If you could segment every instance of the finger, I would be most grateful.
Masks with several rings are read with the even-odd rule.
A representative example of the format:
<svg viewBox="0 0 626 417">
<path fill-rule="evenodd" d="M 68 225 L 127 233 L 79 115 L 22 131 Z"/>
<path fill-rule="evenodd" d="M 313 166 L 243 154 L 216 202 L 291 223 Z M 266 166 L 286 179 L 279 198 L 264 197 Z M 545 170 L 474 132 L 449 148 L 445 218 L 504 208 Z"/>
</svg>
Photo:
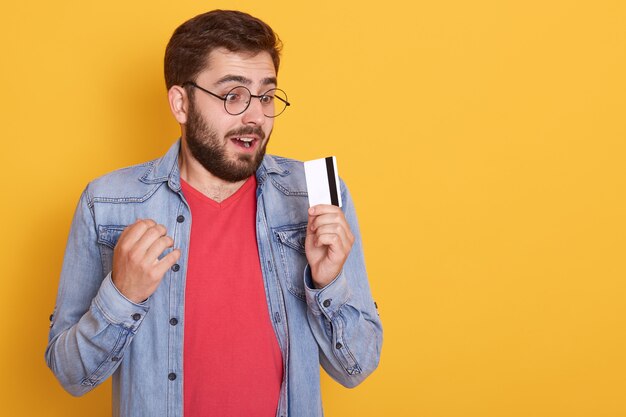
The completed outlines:
<svg viewBox="0 0 626 417">
<path fill-rule="evenodd" d="M 162 277 L 167 271 L 170 268 L 178 261 L 181 255 L 181 249 L 174 249 L 158 261 L 155 267 L 155 273 Z"/>
<path fill-rule="evenodd" d="M 309 208 L 308 213 L 312 216 L 316 216 L 324 214 L 338 212 L 342 212 L 341 208 L 333 205 L 321 204 L 320 204 Z"/>
<path fill-rule="evenodd" d="M 118 244 L 127 249 L 135 245 L 134 244 L 138 241 L 148 228 L 156 224 L 153 220 L 149 219 L 139 219 L 131 225 L 126 227 L 123 231 L 118 240 Z"/>
<path fill-rule="evenodd" d="M 335 224 L 339 224 L 349 230 L 349 226 L 342 211 L 337 212 L 333 212 L 324 214 L 311 218 L 310 225 L 310 231 L 316 231 L 320 227 L 326 225 Z"/>
<path fill-rule="evenodd" d="M 341 239 L 336 234 L 332 233 L 333 234 L 322 234 L 315 237 L 314 241 L 315 247 L 327 246 L 329 253 L 332 259 L 333 255 L 341 256 L 345 257 L 348 252 L 345 248 Z"/>
<path fill-rule="evenodd" d="M 146 229 L 144 233 L 135 244 L 134 249 L 139 253 L 143 254 L 148 251 L 152 244 L 163 236 L 164 236 L 168 233 L 164 225 L 156 224 L 155 225 Z"/>
<path fill-rule="evenodd" d="M 338 236 L 341 240 L 343 246 L 352 246 L 353 238 L 352 234 L 346 226 L 339 223 L 330 223 L 332 224 L 321 225 L 314 233 L 315 238 L 324 234 L 334 234 Z"/>
<path fill-rule="evenodd" d="M 157 261 L 160 255 L 168 248 L 174 246 L 174 241 L 171 237 L 166 235 L 167 236 L 162 236 L 153 242 L 151 246 L 147 249 L 145 259 L 151 264 Z"/>
</svg>

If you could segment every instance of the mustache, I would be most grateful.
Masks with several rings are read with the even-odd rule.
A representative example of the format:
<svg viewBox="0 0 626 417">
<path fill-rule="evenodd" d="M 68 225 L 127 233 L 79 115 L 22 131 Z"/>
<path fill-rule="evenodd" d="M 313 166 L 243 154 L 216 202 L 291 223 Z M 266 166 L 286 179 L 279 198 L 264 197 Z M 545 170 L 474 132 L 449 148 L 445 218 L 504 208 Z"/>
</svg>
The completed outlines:
<svg viewBox="0 0 626 417">
<path fill-rule="evenodd" d="M 261 127 L 257 126 L 244 126 L 239 128 L 228 131 L 225 135 L 225 137 L 239 137 L 247 135 L 253 135 L 258 136 L 261 140 L 265 140 L 265 134 Z"/>
</svg>

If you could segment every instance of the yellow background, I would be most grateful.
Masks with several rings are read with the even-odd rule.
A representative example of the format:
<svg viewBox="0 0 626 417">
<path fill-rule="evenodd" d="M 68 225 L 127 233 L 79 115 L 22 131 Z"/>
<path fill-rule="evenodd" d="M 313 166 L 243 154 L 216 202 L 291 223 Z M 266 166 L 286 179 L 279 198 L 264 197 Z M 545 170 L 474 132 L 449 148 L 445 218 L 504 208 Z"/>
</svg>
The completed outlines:
<svg viewBox="0 0 626 417">
<path fill-rule="evenodd" d="M 380 368 L 360 387 L 348 391 L 325 377 L 322 385 L 327 416 L 509 417 L 626 417 L 626 266 L 626 197 L 626 2 L 619 0 L 332 1 L 105 1 L 4 1 L 0 15 L 2 216 L 1 261 L 0 415 L 7 416 L 110 416 L 110 382 L 78 400 L 64 393 L 44 364 L 48 317 L 53 308 L 63 252 L 75 204 L 86 182 L 113 169 L 161 156 L 180 132 L 168 109 L 162 73 L 163 50 L 174 28 L 192 15 L 214 8 L 239 8 L 267 20 L 285 43 L 280 82 L 294 104 L 278 121 L 269 151 L 305 160 L 336 154 L 340 173 L 349 184 L 357 204 L 373 291 L 384 324 L 385 340 Z"/>
</svg>

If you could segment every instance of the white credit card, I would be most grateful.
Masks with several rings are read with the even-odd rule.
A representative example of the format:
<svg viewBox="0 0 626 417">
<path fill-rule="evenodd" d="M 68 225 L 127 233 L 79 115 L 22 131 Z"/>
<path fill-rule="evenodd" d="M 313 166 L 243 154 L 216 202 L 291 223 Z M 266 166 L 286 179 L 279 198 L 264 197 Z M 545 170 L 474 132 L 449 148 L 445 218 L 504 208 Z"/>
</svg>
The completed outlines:
<svg viewBox="0 0 626 417">
<path fill-rule="evenodd" d="M 310 207 L 319 204 L 327 204 L 342 207 L 342 204 L 339 179 L 335 156 L 323 158 L 304 162 L 304 166 L 307 188 L 309 204 Z"/>
</svg>

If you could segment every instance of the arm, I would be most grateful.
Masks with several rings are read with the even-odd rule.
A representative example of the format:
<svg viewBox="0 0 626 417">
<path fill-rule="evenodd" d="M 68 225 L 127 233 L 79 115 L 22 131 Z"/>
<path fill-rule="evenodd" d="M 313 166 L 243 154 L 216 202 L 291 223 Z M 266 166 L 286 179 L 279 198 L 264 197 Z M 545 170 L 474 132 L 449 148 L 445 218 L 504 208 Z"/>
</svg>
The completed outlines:
<svg viewBox="0 0 626 417">
<path fill-rule="evenodd" d="M 119 364 L 124 352 L 148 311 L 148 306 L 135 304 L 124 298 L 113 285 L 110 273 L 103 271 L 100 250 L 97 241 L 96 225 L 87 188 L 81 197 L 73 219 L 64 259 L 55 311 L 52 318 L 48 344 L 45 355 L 47 364 L 65 389 L 73 395 L 80 396 L 91 390 L 112 374 Z"/>
<path fill-rule="evenodd" d="M 329 222 L 320 222 L 331 226 L 308 228 L 306 249 L 309 265 L 305 270 L 305 286 L 309 323 L 320 348 L 320 358 L 321 364 L 328 374 L 344 386 L 354 387 L 364 380 L 378 365 L 382 343 L 382 326 L 372 299 L 367 278 L 360 235 L 354 207 L 348 191 L 342 182 L 343 212 L 339 210 L 340 217 Z M 309 218 L 309 226 L 315 223 L 315 219 Z M 319 253 L 319 248 L 323 248 L 325 253 Z"/>
<path fill-rule="evenodd" d="M 114 257 L 114 273 L 103 270 L 101 247 L 98 240 L 92 202 L 87 188 L 82 194 L 74 216 L 66 249 L 55 311 L 52 318 L 48 344 L 45 355 L 47 364 L 65 389 L 73 395 L 79 396 L 89 391 L 109 377 L 120 364 L 127 349 L 149 310 L 148 298 L 162 277 L 167 266 L 178 258 L 179 251 L 171 252 L 160 261 L 152 262 L 150 267 L 158 270 L 151 282 L 147 283 L 148 292 L 140 293 L 126 291 L 126 297 L 117 288 L 128 288 L 128 269 L 136 269 L 141 260 L 128 267 L 125 261 L 137 245 L 150 246 L 143 252 L 155 257 L 172 242 L 167 236 L 153 237 L 164 232 L 153 221 L 140 221 L 125 229 L 119 238 Z M 128 250 L 118 250 L 118 246 L 130 246 Z M 155 245 L 144 243 L 153 238 Z M 138 293 L 140 298 L 131 301 Z M 115 285 L 111 276 L 116 276 Z M 126 245 L 134 236 L 135 240 Z"/>
</svg>

